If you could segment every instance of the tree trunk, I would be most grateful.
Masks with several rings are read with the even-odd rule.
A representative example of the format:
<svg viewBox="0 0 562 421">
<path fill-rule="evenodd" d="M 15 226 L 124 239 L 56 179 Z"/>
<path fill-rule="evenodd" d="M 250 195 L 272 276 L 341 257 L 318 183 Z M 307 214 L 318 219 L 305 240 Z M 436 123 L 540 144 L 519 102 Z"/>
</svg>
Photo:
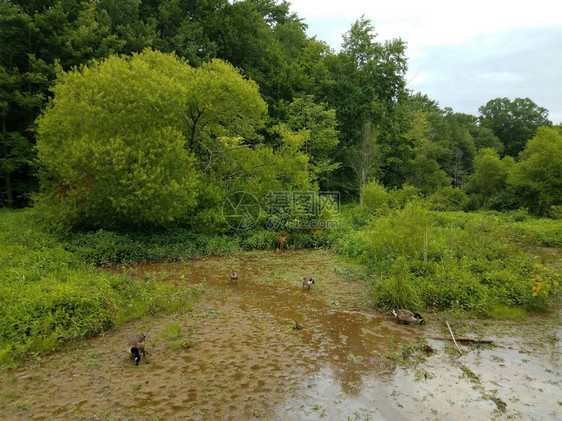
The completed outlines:
<svg viewBox="0 0 562 421">
<path fill-rule="evenodd" d="M 7 206 L 12 207 L 14 202 L 13 197 L 13 193 L 11 181 L 11 174 L 7 173 L 3 175 L 5 181 L 5 185 L 7 201 Z M 6 121 L 6 113 L 5 110 L 2 114 L 2 135 L 5 141 L 7 136 Z M 7 157 L 8 153 L 7 147 L 5 143 L 2 146 L 2 154 Z"/>
<path fill-rule="evenodd" d="M 424 263 L 427 263 L 428 259 L 428 239 L 429 231 L 428 233 L 428 228 L 427 226 L 425 227 L 424 240 L 423 259 Z"/>
<path fill-rule="evenodd" d="M 5 174 L 4 176 L 5 182 L 5 186 L 7 198 L 7 203 L 8 207 L 13 207 L 14 201 L 13 196 L 13 192 L 11 184 L 11 178 L 10 174 Z"/>
<path fill-rule="evenodd" d="M 360 170 L 359 183 L 359 201 L 360 205 L 363 205 L 363 188 L 366 183 L 367 173 L 367 172 L 364 168 Z"/>
</svg>

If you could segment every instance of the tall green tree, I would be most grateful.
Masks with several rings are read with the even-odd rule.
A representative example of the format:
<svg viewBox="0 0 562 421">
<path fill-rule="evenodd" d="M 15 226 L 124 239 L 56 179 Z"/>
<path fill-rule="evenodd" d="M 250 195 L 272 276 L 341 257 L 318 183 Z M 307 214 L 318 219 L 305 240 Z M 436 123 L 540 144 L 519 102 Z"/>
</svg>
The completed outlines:
<svg viewBox="0 0 562 421">
<path fill-rule="evenodd" d="M 292 102 L 287 104 L 287 111 L 284 119 L 288 127 L 294 131 L 307 130 L 309 133 L 308 139 L 303 145 L 303 151 L 310 157 L 311 169 L 321 180 L 325 180 L 329 179 L 332 172 L 339 167 L 339 163 L 333 161 L 332 155 L 338 144 L 338 134 L 336 128 L 336 113 L 334 109 L 328 108 L 327 104 L 318 104 L 314 102 L 313 96 L 308 95 L 295 98 Z"/>
<path fill-rule="evenodd" d="M 10 205 L 25 203 L 25 198 L 34 187 L 31 163 L 34 158 L 34 121 L 47 100 L 49 88 L 59 66 L 67 69 L 93 58 L 105 56 L 120 49 L 125 43 L 112 33 L 109 26 L 98 20 L 99 15 L 96 1 L 80 1 L 76 0 L 36 2 L 34 1 L 0 0 L 0 43 L 2 50 L 0 56 L 0 117 L 2 121 L 0 148 L 4 156 L 0 170 L 4 182 L 1 190 L 0 201 Z"/>
<path fill-rule="evenodd" d="M 479 120 L 482 127 L 486 127 L 492 130 L 495 136 L 497 136 L 504 146 L 504 154 L 515 157 L 525 148 L 526 142 L 534 136 L 538 127 L 553 125 L 548 118 L 548 111 L 544 108 L 537 105 L 530 98 L 516 98 L 512 101 L 505 97 L 491 100 L 485 105 L 479 108 L 480 115 Z"/>
<path fill-rule="evenodd" d="M 42 171 L 42 192 L 39 198 L 39 206 L 74 227 L 106 229 L 165 226 L 184 215 L 189 208 L 195 206 L 199 182 L 194 157 L 185 147 L 183 112 L 186 108 L 186 87 L 182 82 L 189 79 L 194 71 L 176 58 L 148 51 L 129 60 L 114 57 L 77 71 L 61 74 L 53 90 L 54 98 L 46 112 L 39 120 L 37 149 Z"/>
<path fill-rule="evenodd" d="M 177 222 L 198 229 L 220 229 L 220 211 L 225 195 L 234 190 L 249 191 L 262 199 L 269 190 L 308 190 L 317 188 L 309 169 L 309 156 L 302 151 L 309 140 L 309 130 L 279 130 L 280 142 L 277 148 L 263 144 L 257 132 L 262 127 L 267 108 L 259 93 L 257 84 L 244 78 L 232 65 L 218 59 L 194 69 L 177 56 L 149 50 L 128 58 L 112 56 L 107 60 L 59 75 L 50 106 L 38 122 L 38 149 L 41 166 L 42 191 L 37 202 L 47 212 L 75 227 L 116 229 L 166 226 Z"/>
<path fill-rule="evenodd" d="M 484 148 L 479 151 L 474 161 L 474 171 L 469 178 L 466 187 L 466 191 L 477 195 L 483 205 L 487 205 L 491 197 L 498 194 L 506 189 L 508 176 L 514 164 L 512 157 L 505 157 L 502 161 L 496 150 L 491 148 Z"/>
<path fill-rule="evenodd" d="M 553 206 L 562 206 L 562 134 L 556 128 L 540 127 L 533 138 L 529 141 L 520 155 L 520 160 L 515 166 L 508 179 L 508 185 L 516 194 L 521 204 L 537 214 L 547 215 Z"/>
<path fill-rule="evenodd" d="M 403 182 L 405 175 L 404 171 L 409 160 L 413 158 L 413 142 L 407 135 L 409 128 L 408 112 L 404 105 L 407 96 L 405 89 L 405 74 L 407 67 L 404 42 L 398 39 L 381 43 L 376 40 L 377 35 L 370 21 L 363 17 L 356 21 L 345 35 L 342 50 L 337 56 L 326 56 L 326 64 L 330 71 L 333 82 L 327 83 L 324 95 L 328 104 L 336 109 L 340 139 L 340 158 L 344 163 L 349 161 L 346 156 L 353 153 L 354 147 L 362 142 L 365 123 L 376 127 L 379 133 L 378 141 L 381 146 L 381 181 L 388 186 L 397 186 Z M 343 165 L 338 174 L 342 181 L 342 187 L 354 190 L 355 182 L 354 172 L 349 165 Z"/>
</svg>

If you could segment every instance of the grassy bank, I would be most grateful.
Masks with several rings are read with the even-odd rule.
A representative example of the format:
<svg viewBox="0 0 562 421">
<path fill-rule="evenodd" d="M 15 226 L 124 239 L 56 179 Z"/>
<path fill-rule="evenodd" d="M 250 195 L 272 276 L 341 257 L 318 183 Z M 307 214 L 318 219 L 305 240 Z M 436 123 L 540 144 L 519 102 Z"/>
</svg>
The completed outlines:
<svg viewBox="0 0 562 421">
<path fill-rule="evenodd" d="M 431 211 L 423 202 L 414 201 L 397 208 L 374 211 L 353 207 L 343 214 L 342 232 L 334 244 L 335 249 L 369 266 L 372 276 L 371 292 L 374 305 L 383 308 L 398 307 L 419 308 L 429 307 L 441 310 L 471 310 L 491 316 L 500 316 L 507 312 L 500 310 L 516 306 L 524 310 L 538 310 L 546 308 L 559 291 L 561 278 L 559 273 L 560 253 L 545 252 L 543 248 L 561 245 L 562 238 L 562 220 L 534 219 L 522 212 L 507 213 L 487 212 L 468 213 Z"/>
<path fill-rule="evenodd" d="M 288 243 L 292 248 L 329 247 L 369 267 L 372 304 L 378 308 L 405 307 L 414 309 L 433 308 L 438 310 L 469 311 L 498 318 L 522 318 L 526 312 L 547 309 L 560 291 L 561 255 L 558 248 L 562 243 L 562 220 L 533 219 L 521 211 L 509 214 L 448 212 L 431 211 L 424 203 L 416 200 L 380 210 L 351 206 L 338 216 L 339 229 L 323 232 L 289 232 Z M 167 284 L 156 279 L 138 281 L 126 275 L 114 275 L 95 267 L 158 261 L 186 260 L 205 255 L 230 255 L 246 250 L 276 248 L 277 232 L 263 230 L 245 231 L 232 235 L 203 235 L 180 229 L 157 233 L 121 233 L 102 231 L 56 235 L 41 225 L 34 210 L 11 211 L 1 210 L 0 215 L 0 367 L 14 366 L 24 359 L 49 353 L 69 342 L 93 336 L 130 320 L 152 314 L 188 311 L 199 290 Z"/>
<path fill-rule="evenodd" d="M 252 250 L 273 249 L 277 247 L 278 236 L 276 232 L 263 229 L 259 230 L 240 231 L 234 235 L 198 234 L 182 228 L 178 228 L 174 230 L 157 233 L 121 233 L 99 230 L 100 231 L 73 234 L 66 240 L 67 248 L 86 262 L 100 266 L 128 265 L 154 261 L 169 261 L 188 260 L 198 257 L 210 255 L 229 255 L 243 251 Z M 297 248 L 308 248 L 326 246 L 330 241 L 329 237 L 321 232 L 311 232 L 307 233 L 292 233 L 287 242 L 290 247 Z"/>
<path fill-rule="evenodd" d="M 32 210 L 10 211 L 2 210 L 0 214 L 0 369 L 17 365 L 22 359 L 41 355 L 54 351 L 69 342 L 93 336 L 127 321 L 148 314 L 157 314 L 189 310 L 198 293 L 197 289 L 191 289 L 153 281 L 137 282 L 126 276 L 118 276 L 103 272 L 84 262 L 82 257 L 70 251 L 68 246 L 38 225 Z"/>
</svg>

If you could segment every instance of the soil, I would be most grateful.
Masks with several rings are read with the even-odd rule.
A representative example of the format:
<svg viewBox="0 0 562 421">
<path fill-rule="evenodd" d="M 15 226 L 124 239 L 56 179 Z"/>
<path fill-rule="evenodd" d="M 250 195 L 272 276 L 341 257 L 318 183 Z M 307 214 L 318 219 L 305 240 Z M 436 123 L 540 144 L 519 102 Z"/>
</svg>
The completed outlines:
<svg viewBox="0 0 562 421">
<path fill-rule="evenodd" d="M 464 354 L 460 358 L 450 342 L 425 338 L 450 336 L 439 315 L 426 314 L 427 325 L 399 325 L 390 314 L 381 314 L 368 306 L 367 282 L 361 267 L 346 262 L 323 250 L 282 252 L 248 252 L 235 257 L 215 257 L 189 262 L 147 264 L 126 270 L 141 280 L 151 276 L 169 282 L 203 286 L 203 293 L 191 312 L 159 317 L 147 317 L 17 369 L 0 374 L 0 419 L 13 420 L 253 420 L 384 420 L 519 419 L 542 420 L 562 419 L 561 356 L 562 327 L 559 313 L 540 314 L 522 322 L 477 321 L 464 323 L 455 319 L 452 328 L 466 336 L 494 339 L 494 346 L 460 346 Z M 129 336 L 145 333 L 147 355 L 137 367 L 124 349 Z M 302 277 L 311 277 L 316 281 L 310 290 L 302 287 Z M 229 277 L 231 268 L 240 274 L 236 284 Z M 294 329 L 296 321 L 303 329 Z"/>
</svg>

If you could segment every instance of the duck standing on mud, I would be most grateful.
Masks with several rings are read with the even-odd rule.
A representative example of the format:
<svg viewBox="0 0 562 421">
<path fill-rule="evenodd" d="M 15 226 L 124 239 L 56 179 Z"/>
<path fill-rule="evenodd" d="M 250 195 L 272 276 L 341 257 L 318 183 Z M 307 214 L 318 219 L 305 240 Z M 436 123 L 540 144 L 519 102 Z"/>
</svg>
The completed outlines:
<svg viewBox="0 0 562 421">
<path fill-rule="evenodd" d="M 231 269 L 230 278 L 231 282 L 237 283 L 238 281 L 238 273 L 236 271 L 232 270 Z"/>
<path fill-rule="evenodd" d="M 145 342 L 146 338 L 144 334 L 138 334 L 128 339 L 126 346 L 126 350 L 132 355 L 137 366 L 138 366 L 141 359 L 139 351 L 142 351 L 143 357 L 146 355 L 144 347 L 145 347 Z"/>
<path fill-rule="evenodd" d="M 400 322 L 407 324 L 412 323 L 420 324 L 421 325 L 425 323 L 424 318 L 418 313 L 414 313 L 408 310 L 402 309 L 392 309 L 392 313 L 396 318 Z"/>
<path fill-rule="evenodd" d="M 302 281 L 303 288 L 307 287 L 308 289 L 309 291 L 311 287 L 311 286 L 315 284 L 315 282 L 312 278 L 308 278 L 304 277 Z"/>
</svg>

